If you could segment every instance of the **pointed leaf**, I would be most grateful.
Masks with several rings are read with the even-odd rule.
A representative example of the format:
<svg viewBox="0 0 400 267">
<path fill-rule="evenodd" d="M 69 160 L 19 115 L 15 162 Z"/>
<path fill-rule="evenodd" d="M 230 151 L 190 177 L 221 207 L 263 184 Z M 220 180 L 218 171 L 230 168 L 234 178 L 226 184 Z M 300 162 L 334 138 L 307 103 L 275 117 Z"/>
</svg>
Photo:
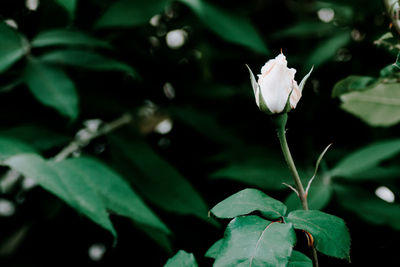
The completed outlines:
<svg viewBox="0 0 400 267">
<path fill-rule="evenodd" d="M 270 54 L 264 42 L 253 24 L 246 18 L 217 7 L 202 0 L 178 0 L 189 7 L 209 29 L 227 41 L 245 46 L 250 48 L 257 52 L 264 54 Z"/>
<path fill-rule="evenodd" d="M 0 46 L 0 73 L 4 71 L 10 67 L 22 57 L 29 49 L 29 45 L 27 41 L 13 29 L 3 22 L 0 22 L 0 41 L 1 39 Z"/>
<path fill-rule="evenodd" d="M 82 177 L 79 173 L 73 172 L 65 168 L 61 168 L 57 167 L 52 163 L 47 162 L 37 154 L 20 154 L 7 159 L 4 164 L 28 177 L 33 179 L 45 189 L 59 197 L 72 207 L 85 215 L 93 221 L 111 232 L 116 237 L 116 231 L 112 225 L 101 199 L 97 195 L 86 183 L 82 181 Z"/>
<path fill-rule="evenodd" d="M 75 86 L 71 79 L 60 69 L 46 65 L 34 59 L 28 61 L 28 63 L 24 72 L 24 79 L 33 95 L 43 104 L 56 109 L 59 113 L 72 119 L 73 120 L 77 118 L 79 112 L 78 103 L 78 95 L 76 91 Z"/>
<path fill-rule="evenodd" d="M 166 233 L 170 232 L 166 225 L 160 221 L 160 220 L 147 206 L 125 181 L 119 175 L 102 163 L 92 158 L 81 157 L 77 158 L 73 158 L 54 163 L 55 167 L 66 170 L 64 176 L 76 175 L 95 192 L 101 199 L 106 208 L 118 214 L 129 218 L 138 223 L 156 228 Z"/>
<path fill-rule="evenodd" d="M 152 0 L 140 1 L 124 0 L 120 0 L 115 2 L 109 7 L 96 24 L 96 27 L 100 28 L 103 27 L 131 27 L 140 25 L 148 23 L 151 18 L 155 15 L 161 13 L 164 9 L 168 1 L 162 0 Z"/>
<path fill-rule="evenodd" d="M 129 177 L 137 188 L 141 191 L 146 198 L 163 209 L 180 214 L 191 214 L 208 221 L 210 220 L 207 218 L 208 208 L 204 200 L 191 184 L 172 166 L 159 156 L 153 149 L 143 142 L 137 140 L 127 139 L 115 136 L 111 136 L 110 139 L 111 146 L 114 147 L 113 153 L 115 157 L 118 157 L 118 162 L 126 162 L 130 167 L 130 173 L 132 173 L 131 168 L 132 165 L 139 169 L 144 175 L 132 175 Z"/>
<path fill-rule="evenodd" d="M 243 217 L 237 217 L 230 222 L 225 232 L 224 241 L 218 256 L 213 267 L 238 266 L 244 266 L 263 267 L 267 266 L 282 267 L 287 266 L 294 245 L 296 241 L 296 237 L 292 224 L 282 224 L 278 222 L 273 222 L 262 219 L 257 216 L 247 216 Z"/>
<path fill-rule="evenodd" d="M 279 201 L 272 198 L 260 191 L 256 189 L 245 189 L 231 196 L 217 204 L 211 211 L 216 217 L 221 218 L 233 218 L 241 215 L 245 215 L 255 211 L 259 211 L 264 216 L 268 219 L 273 220 L 280 218 L 286 214 L 286 206 Z"/>
<path fill-rule="evenodd" d="M 315 246 L 317 250 L 329 256 L 350 260 L 350 236 L 347 228 L 343 220 L 335 216 L 315 210 L 297 210 L 290 213 L 289 214 L 286 221 L 293 223 L 294 228 L 308 231 L 313 237 L 315 241 Z"/>
<path fill-rule="evenodd" d="M 164 267 L 196 267 L 198 266 L 195 258 L 193 254 L 191 253 L 187 253 L 186 251 L 180 250 L 178 253 L 168 260 Z"/>
<path fill-rule="evenodd" d="M 392 179 L 396 179 L 400 177 L 400 167 L 395 165 L 393 166 L 375 166 L 364 170 L 357 173 L 352 174 L 351 177 L 345 177 L 346 179 L 350 179 L 356 181 L 377 181 L 378 178 L 380 181 Z"/>
<path fill-rule="evenodd" d="M 394 156 L 400 152 L 400 139 L 392 139 L 394 140 L 389 140 L 373 143 L 365 147 L 359 149 L 351 153 L 341 160 L 333 169 L 329 171 L 329 175 L 334 176 L 338 176 L 345 177 L 352 180 L 353 175 L 361 173 L 371 168 L 377 166 L 381 162 Z"/>
<path fill-rule="evenodd" d="M 223 239 L 220 239 L 211 246 L 207 251 L 205 255 L 205 257 L 207 257 L 215 259 L 218 257 L 219 253 L 220 250 L 224 241 Z"/>
<path fill-rule="evenodd" d="M 137 76 L 136 71 L 130 66 L 126 64 L 116 60 L 101 55 L 94 52 L 79 50 L 57 50 L 46 53 L 40 59 L 42 62 L 54 64 L 60 64 L 78 67 L 85 68 L 90 70 L 101 71 L 122 71 L 132 76 Z"/>
<path fill-rule="evenodd" d="M 289 260 L 288 267 L 312 267 L 313 265 L 312 260 L 302 253 L 295 250 L 293 250 L 292 254 Z"/>
<path fill-rule="evenodd" d="M 313 175 L 309 181 L 307 185 L 306 189 L 305 191 L 307 195 L 312 183 L 316 176 L 317 175 L 319 166 L 324 156 L 332 144 L 332 143 L 328 145 L 320 155 L 318 159 L 317 160 L 314 170 L 314 174 Z"/>
<path fill-rule="evenodd" d="M 93 47 L 110 48 L 110 45 L 106 41 L 100 40 L 84 33 L 80 31 L 75 30 L 61 29 L 55 29 L 41 32 L 33 38 L 31 43 L 32 47 L 62 46 L 72 46 Z"/>
<path fill-rule="evenodd" d="M 305 63 L 306 68 L 311 68 L 311 66 L 317 67 L 321 65 L 330 59 L 334 57 L 338 50 L 349 43 L 351 40 L 350 32 L 346 31 L 345 32 L 341 32 L 333 36 L 318 44 L 318 45 L 313 51 L 308 58 Z"/>
<path fill-rule="evenodd" d="M 337 30 L 337 27 L 331 24 L 321 22 L 317 21 L 299 21 L 287 28 L 279 30 L 270 36 L 275 39 L 292 38 L 301 38 L 303 39 L 308 37 L 315 38 L 316 36 L 320 37 L 330 35 L 332 34 L 332 32 Z"/>
</svg>

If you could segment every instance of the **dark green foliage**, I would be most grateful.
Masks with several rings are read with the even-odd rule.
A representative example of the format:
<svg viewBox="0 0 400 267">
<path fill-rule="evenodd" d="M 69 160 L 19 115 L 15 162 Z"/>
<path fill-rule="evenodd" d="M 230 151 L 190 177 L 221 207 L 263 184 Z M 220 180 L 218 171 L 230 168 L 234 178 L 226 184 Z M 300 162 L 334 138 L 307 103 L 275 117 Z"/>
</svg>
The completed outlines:
<svg viewBox="0 0 400 267">
<path fill-rule="evenodd" d="M 0 214 L 0 264 L 4 266 L 73 264 L 116 266 L 144 262 L 149 266 L 168 266 L 244 266 L 312 266 L 303 230 L 312 234 L 321 260 L 320 266 L 338 266 L 347 262 L 333 258 L 349 258 L 350 240 L 344 220 L 352 233 L 352 258 L 354 266 L 391 265 L 400 231 L 399 178 L 400 94 L 399 34 L 390 24 L 382 1 L 304 1 L 136 0 L 40 0 L 37 10 L 28 10 L 24 0 L 14 1 L 8 0 L 0 2 L 0 163 L 0 202 L 13 204 L 16 212 L 10 217 Z M 282 50 L 288 61 L 288 67 L 297 69 L 295 79 L 298 84 L 311 67 L 315 66 L 296 109 L 290 112 L 287 127 L 288 140 L 304 186 L 313 175 L 316 153 L 332 141 L 333 146 L 323 160 L 307 195 L 311 211 L 302 211 L 298 196 L 281 183 L 293 184 L 272 125 L 256 106 L 245 64 L 254 71 L 255 81 L 264 63 Z M 96 242 L 106 245 L 105 257 L 99 262 L 88 262 L 87 250 Z M 126 112 L 132 116 L 132 121 L 108 132 L 97 131 Z M 174 30 L 184 30 L 182 47 L 169 47 L 167 34 Z M 394 204 L 381 200 L 373 191 L 380 186 L 387 186 L 395 195 Z M 57 155 L 72 141 L 80 143 L 68 156 L 56 162 Z M 164 120 L 172 121 L 172 130 L 163 132 L 158 129 Z M 215 217 L 229 226 L 218 228 Z M 39 187 L 29 187 L 24 183 L 34 180 Z M 102 120 L 88 127 L 91 119 Z M 114 240 L 118 240 L 116 247 L 111 249 Z M 87 134 L 96 137 L 86 141 Z"/>
<path fill-rule="evenodd" d="M 234 218 L 227 227 L 223 239 L 219 240 L 210 247 L 205 256 L 216 259 L 214 266 L 236 266 L 242 264 L 246 266 L 285 266 L 290 263 L 294 266 L 308 266 L 311 262 L 306 256 L 298 252 L 292 255 L 292 250 L 297 241 L 293 229 L 307 231 L 315 241 L 315 248 L 326 255 L 350 260 L 350 236 L 344 221 L 338 217 L 315 210 L 295 210 L 286 215 L 286 206 L 280 202 L 268 197 L 260 191 L 253 189 L 245 189 L 229 197 L 218 204 L 210 211 L 220 218 Z M 267 220 L 255 215 L 243 216 L 258 209 Z"/>
<path fill-rule="evenodd" d="M 244 217 L 237 217 L 230 222 L 225 232 L 224 240 L 220 248 L 219 253 L 213 266 L 236 266 L 240 265 L 247 266 L 286 266 L 288 262 L 294 245 L 296 241 L 295 234 L 291 224 L 283 224 L 266 220 L 256 216 L 248 216 Z"/>
<path fill-rule="evenodd" d="M 310 233 L 315 240 L 315 246 L 317 250 L 325 254 L 333 257 L 344 258 L 350 260 L 350 237 L 344 221 L 338 217 L 315 210 L 303 211 L 305 210 L 295 210 L 288 214 L 287 221 L 293 223 L 294 228 L 304 230 Z"/>
<path fill-rule="evenodd" d="M 263 215 L 268 218 L 273 219 L 278 219 L 286 214 L 286 206 L 282 203 L 266 195 L 262 192 L 258 190 L 254 189 L 244 189 L 221 202 L 211 209 L 211 211 L 216 217 L 221 218 L 233 218 L 241 215 L 245 215 L 255 211 L 259 211 Z"/>
</svg>

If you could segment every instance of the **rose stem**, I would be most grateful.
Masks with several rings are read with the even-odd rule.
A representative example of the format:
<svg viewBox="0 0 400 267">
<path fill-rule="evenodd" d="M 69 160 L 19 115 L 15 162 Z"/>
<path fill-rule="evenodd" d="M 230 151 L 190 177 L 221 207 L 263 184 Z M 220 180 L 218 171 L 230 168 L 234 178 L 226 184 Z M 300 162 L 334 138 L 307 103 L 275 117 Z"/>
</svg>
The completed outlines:
<svg viewBox="0 0 400 267">
<path fill-rule="evenodd" d="M 283 154 L 289 169 L 290 170 L 294 180 L 302 206 L 304 210 L 309 210 L 308 206 L 307 197 L 299 175 L 293 159 L 287 142 L 286 135 L 286 130 L 285 128 L 287 120 L 287 113 L 282 113 L 284 114 L 273 115 L 273 122 L 275 123 L 277 132 Z M 317 253 L 315 248 L 312 244 L 312 258 L 314 267 L 318 267 L 319 266 L 318 262 Z"/>
</svg>

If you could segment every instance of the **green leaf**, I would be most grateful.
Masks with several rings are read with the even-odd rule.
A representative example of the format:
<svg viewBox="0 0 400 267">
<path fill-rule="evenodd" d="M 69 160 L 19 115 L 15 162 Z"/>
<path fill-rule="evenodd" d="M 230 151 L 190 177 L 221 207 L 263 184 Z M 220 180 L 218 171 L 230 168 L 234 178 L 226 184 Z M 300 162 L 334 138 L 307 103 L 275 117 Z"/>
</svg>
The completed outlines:
<svg viewBox="0 0 400 267">
<path fill-rule="evenodd" d="M 211 30 L 227 41 L 245 46 L 250 48 L 257 52 L 264 54 L 270 54 L 264 42 L 254 26 L 247 18 L 237 15 L 212 5 L 202 0 L 178 0 L 188 6 L 189 6 L 204 24 Z"/>
<path fill-rule="evenodd" d="M 178 253 L 168 260 L 164 267 L 196 267 L 198 266 L 195 258 L 193 254 L 191 253 L 187 253 L 186 251 L 180 250 Z"/>
<path fill-rule="evenodd" d="M 100 196 L 106 208 L 118 214 L 129 218 L 138 223 L 153 227 L 166 233 L 170 232 L 166 225 L 154 214 L 133 190 L 120 176 L 101 162 L 91 158 L 79 157 L 80 158 L 75 158 L 64 160 L 55 164 L 56 167 L 66 170 L 64 176 L 76 175 L 94 191 Z"/>
<path fill-rule="evenodd" d="M 105 12 L 97 22 L 95 26 L 99 28 L 108 27 L 130 27 L 137 26 L 148 23 L 151 18 L 155 15 L 161 13 L 164 9 L 168 1 L 162 0 L 148 0 L 144 1 L 124 0 L 119 0 L 121 1 L 114 2 Z"/>
<path fill-rule="evenodd" d="M 344 221 L 341 218 L 315 210 L 297 210 L 289 213 L 286 221 L 293 223 L 294 228 L 304 230 L 310 233 L 313 237 L 315 241 L 315 246 L 317 250 L 329 256 L 350 260 L 350 236 Z"/>
<path fill-rule="evenodd" d="M 44 64 L 35 59 L 30 59 L 26 67 L 24 73 L 24 79 L 33 95 L 44 105 L 54 108 L 61 114 L 68 117 L 74 121 L 78 116 L 79 111 L 78 104 L 78 95 L 73 82 L 61 69 Z"/>
<path fill-rule="evenodd" d="M 221 218 L 233 218 L 241 215 L 245 215 L 255 211 L 260 211 L 262 215 L 268 219 L 273 220 L 278 219 L 286 214 L 286 206 L 281 202 L 272 198 L 260 191 L 256 189 L 245 189 L 231 196 L 217 204 L 211 211 L 216 217 Z"/>
<path fill-rule="evenodd" d="M 289 183 L 293 180 L 290 179 L 290 173 L 283 161 L 281 161 L 275 158 L 271 158 L 263 162 L 254 162 L 232 163 L 226 167 L 220 169 L 211 175 L 211 178 L 216 179 L 228 179 L 244 183 L 250 185 L 259 187 L 265 189 L 277 190 L 281 190 L 286 188 L 282 183 L 284 182 Z"/>
<path fill-rule="evenodd" d="M 0 160 L 4 160 L 12 156 L 23 153 L 32 153 L 36 152 L 35 148 L 29 145 L 22 141 L 11 136 L 4 135 L 0 135 Z"/>
<path fill-rule="evenodd" d="M 351 41 L 351 37 L 349 32 L 345 31 L 337 34 L 318 44 L 318 45 L 313 51 L 308 58 L 304 64 L 306 69 L 311 68 L 314 64 L 315 68 L 319 66 L 335 56 L 338 50 L 346 45 Z"/>
<path fill-rule="evenodd" d="M 264 220 L 257 216 L 246 216 L 244 217 L 238 217 L 232 220 L 227 227 L 225 234 L 224 241 L 218 256 L 213 266 L 215 267 L 236 266 L 248 266 L 259 267 L 272 266 L 277 267 L 282 266 L 287 266 L 294 245 L 296 241 L 296 236 L 291 223 L 285 224 Z"/>
<path fill-rule="evenodd" d="M 347 187 L 337 185 L 334 189 L 337 196 L 337 200 L 340 205 L 347 210 L 348 210 L 359 216 L 359 217 L 368 222 L 374 224 L 383 225 L 387 225 L 400 232 L 400 205 L 395 203 L 389 203 L 379 198 L 365 190 L 358 187 L 350 186 L 345 186 Z"/>
<path fill-rule="evenodd" d="M 320 37 L 328 35 L 331 35 L 333 31 L 337 30 L 337 28 L 331 24 L 321 22 L 317 21 L 301 21 L 287 28 L 273 34 L 272 33 L 272 38 L 276 39 L 289 38 L 315 38 L 316 36 Z"/>
<path fill-rule="evenodd" d="M 361 76 L 351 75 L 343 79 L 336 83 L 333 89 L 332 93 L 332 97 L 338 97 L 344 94 L 355 91 L 361 91 L 365 90 L 372 84 L 376 81 L 376 79 L 372 77 L 366 76 Z"/>
<path fill-rule="evenodd" d="M 209 29 L 227 41 L 248 47 L 257 52 L 264 54 L 270 54 L 264 42 L 254 26 L 246 17 L 240 16 L 212 5 L 202 0 L 178 0 L 189 7 Z"/>
<path fill-rule="evenodd" d="M 342 100 L 341 108 L 359 118 L 369 125 L 373 126 L 388 127 L 399 123 L 400 119 L 400 93 L 399 89 L 400 83 L 392 82 L 387 83 L 383 80 L 380 80 L 372 85 L 366 90 L 359 92 L 353 92 L 346 94 L 340 96 L 341 102 Z"/>
<path fill-rule="evenodd" d="M 132 76 L 138 76 L 136 71 L 130 66 L 126 64 L 116 60 L 101 55 L 94 52 L 89 51 L 77 50 L 55 50 L 57 51 L 52 51 L 45 54 L 39 59 L 43 62 L 53 64 L 60 64 L 84 68 L 91 70 L 100 71 L 121 71 L 126 73 Z"/>
<path fill-rule="evenodd" d="M 368 170 L 373 167 L 377 166 L 380 162 L 390 158 L 394 156 L 400 152 L 400 139 L 395 139 L 393 140 L 389 140 L 377 142 L 357 150 L 351 153 L 336 164 L 333 169 L 329 171 L 329 175 L 334 176 L 338 176 L 345 177 L 352 180 L 353 175 L 357 175 L 363 172 Z"/>
<path fill-rule="evenodd" d="M 42 32 L 41 32 L 32 39 L 31 45 L 34 47 L 62 46 L 73 46 L 92 47 L 111 48 L 108 42 L 95 38 L 80 31 L 75 30 L 61 29 L 54 29 Z"/>
<path fill-rule="evenodd" d="M 3 72 L 10 67 L 29 51 L 29 45 L 25 38 L 18 33 L 13 29 L 3 22 L 0 22 L 0 41 L 1 39 L 0 46 L 0 73 Z"/>
<path fill-rule="evenodd" d="M 143 142 L 136 140 L 128 139 L 115 136 L 110 136 L 110 143 L 112 147 L 112 152 L 119 163 L 125 162 L 129 166 L 129 171 L 130 175 L 128 177 L 147 199 L 165 210 L 186 215 L 191 214 L 208 221 L 210 220 L 207 218 L 208 208 L 204 200 L 191 184 L 172 166 L 157 154 L 153 149 Z M 131 169 L 134 165 L 143 175 L 133 175 Z"/>
<path fill-rule="evenodd" d="M 219 253 L 220 250 L 224 241 L 225 240 L 221 239 L 217 241 L 206 251 L 205 257 L 207 257 L 215 259 L 218 257 Z"/>
<path fill-rule="evenodd" d="M 0 130 L 0 135 L 2 138 L 7 137 L 5 138 L 17 139 L 34 148 L 38 150 L 47 150 L 52 148 L 56 146 L 59 146 L 69 141 L 69 138 L 66 136 L 52 131 L 44 126 L 40 125 L 26 124 L 28 125 L 21 125 L 16 127 Z M 22 151 L 19 153 L 29 152 L 33 152 L 31 151 Z"/>
<path fill-rule="evenodd" d="M 77 4 L 77 0 L 56 0 L 57 3 L 66 10 L 71 20 L 73 20 L 75 16 L 75 13 Z"/>
<path fill-rule="evenodd" d="M 81 158 L 67 159 L 60 162 L 48 161 L 35 154 L 20 154 L 7 159 L 4 164 L 28 177 L 36 180 L 36 182 L 48 191 L 54 194 L 63 200 L 69 205 L 112 233 L 116 238 L 116 233 L 110 220 L 108 211 L 114 212 L 120 215 L 128 217 L 137 223 L 145 226 L 154 228 L 167 234 L 171 232 L 146 205 L 129 186 L 125 181 L 114 172 L 102 163 L 94 159 L 86 158 Z"/>
<path fill-rule="evenodd" d="M 38 155 L 34 154 L 20 154 L 7 159 L 4 164 L 28 177 L 34 179 L 44 188 L 48 191 L 54 194 L 63 200 L 69 205 L 86 216 L 99 225 L 108 230 L 116 237 L 116 232 L 102 203 L 102 201 L 97 195 L 86 183 L 82 181 L 82 176 L 75 172 L 70 172 L 66 169 L 57 167 L 52 163 L 46 161 Z"/>
<path fill-rule="evenodd" d="M 327 184 L 319 183 L 321 184 L 313 184 L 310 188 L 307 197 L 309 209 L 316 210 L 321 210 L 328 205 L 332 197 L 332 193 L 333 191 L 331 185 Z M 298 196 L 293 192 L 292 192 L 285 201 L 285 205 L 287 206 L 290 211 L 295 210 L 302 209 L 302 206 Z"/>
<path fill-rule="evenodd" d="M 312 260 L 302 253 L 295 250 L 293 250 L 292 254 L 289 260 L 288 267 L 312 267 L 313 265 Z"/>
<path fill-rule="evenodd" d="M 383 167 L 379 166 L 375 166 L 359 172 L 353 174 L 349 177 L 345 177 L 346 179 L 350 179 L 354 181 L 375 181 L 379 180 L 379 181 L 392 179 L 396 179 L 400 177 L 400 167 L 396 166 L 385 166 Z"/>
</svg>

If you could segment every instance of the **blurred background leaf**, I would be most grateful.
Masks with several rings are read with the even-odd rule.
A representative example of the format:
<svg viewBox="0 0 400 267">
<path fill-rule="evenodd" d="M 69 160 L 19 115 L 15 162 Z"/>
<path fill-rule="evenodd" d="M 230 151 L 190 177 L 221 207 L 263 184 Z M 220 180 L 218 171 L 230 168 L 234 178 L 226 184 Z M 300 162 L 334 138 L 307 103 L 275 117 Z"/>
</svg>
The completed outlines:
<svg viewBox="0 0 400 267">
<path fill-rule="evenodd" d="M 208 216 L 209 209 L 228 196 L 249 186 L 261 189 L 267 194 L 286 203 L 290 209 L 299 208 L 299 200 L 281 182 L 291 183 L 272 125 L 255 105 L 245 63 L 258 73 L 264 63 L 282 50 L 288 58 L 288 67 L 297 69 L 296 80 L 305 75 L 311 65 L 315 66 L 297 109 L 290 113 L 287 132 L 290 145 L 304 185 L 312 175 L 317 152 L 329 142 L 335 145 L 324 159 L 309 193 L 310 206 L 344 218 L 352 234 L 352 259 L 355 266 L 392 265 L 400 233 L 397 226 L 400 162 L 395 140 L 400 134 L 397 118 L 396 91 L 400 76 L 398 67 L 399 35 L 390 25 L 382 1 L 343 0 L 329 1 L 261 1 L 181 0 L 177 1 L 109 0 L 97 1 L 51 0 L 31 1 L 18 0 L 0 2 L 0 94 L 0 155 L 2 161 L 12 156 L 22 157 L 21 153 L 35 153 L 46 163 L 71 141 L 86 133 L 89 121 L 110 121 L 125 113 L 133 114 L 133 123 L 109 137 L 100 136 L 75 152 L 65 165 L 77 163 L 82 158 L 95 158 L 102 166 L 85 168 L 85 174 L 116 179 L 132 190 L 143 205 L 137 204 L 131 197 L 126 205 L 107 209 L 104 215 L 112 217 L 92 217 L 105 225 L 94 224 L 78 205 L 71 207 L 24 176 L 4 166 L 0 170 L 0 227 L 5 230 L 0 235 L 0 263 L 6 266 L 35 264 L 52 266 L 63 259 L 63 264 L 80 263 L 90 266 L 111 266 L 136 261 L 160 267 L 180 249 L 194 253 L 199 266 L 211 266 L 213 261 L 202 256 L 224 234 Z M 301 247 L 303 235 L 298 235 L 298 244 L 288 264 L 309 264 L 306 248 Z M 143 206 L 169 229 L 134 219 L 134 212 L 143 211 Z M 344 266 L 343 262 L 321 255 L 322 266 Z M 113 238 L 103 226 L 115 229 L 119 237 L 117 245 L 113 247 Z M 376 191 L 383 186 L 392 198 L 384 200 Z M 67 179 L 79 186 L 81 173 Z M 372 103 L 360 100 L 372 97 L 386 100 Z M 122 189 L 117 202 L 106 202 L 116 205 L 127 192 Z M 86 185 L 75 192 L 82 199 Z M 368 152 L 369 147 L 382 144 L 381 148 Z M 115 188 L 105 182 L 101 190 Z M 38 172 L 43 164 L 31 168 Z M 3 207 L 9 207 L 9 213 L 4 213 Z M 342 163 L 352 158 L 347 167 Z"/>
<path fill-rule="evenodd" d="M 17 61 L 26 53 L 29 48 L 26 41 L 23 36 L 20 35 L 13 29 L 5 23 L 1 21 L 0 26 L 0 36 L 2 40 L 0 47 L 0 72 L 3 72 Z"/>
</svg>

